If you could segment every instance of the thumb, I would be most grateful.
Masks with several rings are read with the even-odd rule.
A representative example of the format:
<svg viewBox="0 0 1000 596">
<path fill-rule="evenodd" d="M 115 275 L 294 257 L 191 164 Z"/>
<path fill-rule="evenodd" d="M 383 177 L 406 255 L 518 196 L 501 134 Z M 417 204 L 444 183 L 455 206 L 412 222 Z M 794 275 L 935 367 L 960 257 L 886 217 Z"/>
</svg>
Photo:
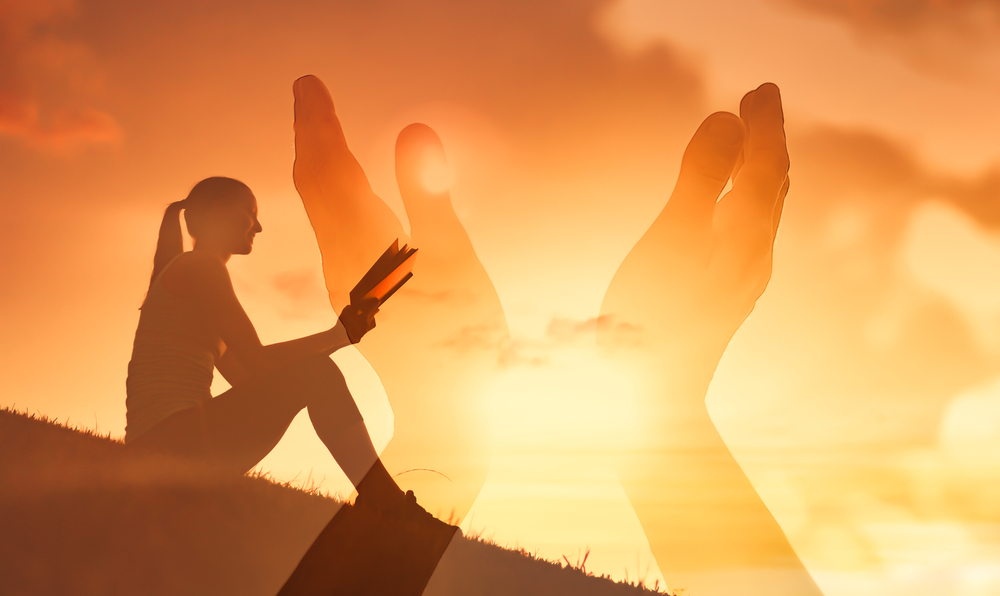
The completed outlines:
<svg viewBox="0 0 1000 596">
<path fill-rule="evenodd" d="M 401 195 L 411 226 L 411 235 L 416 242 L 424 243 L 429 239 L 446 238 L 457 233 L 464 235 L 464 231 L 452 207 L 449 190 L 452 182 L 452 174 L 447 162 L 441 141 L 437 134 L 428 125 L 417 123 L 408 126 L 401 131 L 397 139 L 395 153 L 395 172 Z"/>
</svg>

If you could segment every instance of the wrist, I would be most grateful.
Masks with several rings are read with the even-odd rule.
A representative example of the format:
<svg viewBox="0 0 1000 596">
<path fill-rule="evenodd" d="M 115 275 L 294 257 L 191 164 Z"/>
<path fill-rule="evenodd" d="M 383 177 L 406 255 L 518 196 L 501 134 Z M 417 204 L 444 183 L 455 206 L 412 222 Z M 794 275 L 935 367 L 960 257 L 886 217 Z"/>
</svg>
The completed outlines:
<svg viewBox="0 0 1000 596">
<path fill-rule="evenodd" d="M 326 332 L 328 336 L 331 352 L 345 346 L 353 343 L 342 321 L 338 320 L 336 324 Z"/>
</svg>

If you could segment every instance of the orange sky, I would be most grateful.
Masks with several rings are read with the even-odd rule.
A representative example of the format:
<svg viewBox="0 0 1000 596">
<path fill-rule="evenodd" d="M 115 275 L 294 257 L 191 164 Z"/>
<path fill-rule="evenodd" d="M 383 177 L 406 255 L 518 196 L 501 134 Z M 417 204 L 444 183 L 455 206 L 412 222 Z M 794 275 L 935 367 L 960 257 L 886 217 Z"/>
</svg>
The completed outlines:
<svg viewBox="0 0 1000 596">
<path fill-rule="evenodd" d="M 950 3 L 834 0 L 455 2 L 311 2 L 151 3 L 0 0 L 0 196 L 6 215 L 0 249 L 0 402 L 122 436 L 124 425 L 124 376 L 162 209 L 207 175 L 226 175 L 245 180 L 258 196 L 263 227 L 252 257 L 231 262 L 237 290 L 265 342 L 311 333 L 332 323 L 314 240 L 292 182 L 292 80 L 305 73 L 318 74 L 332 93 L 350 145 L 379 195 L 402 214 L 392 173 L 394 137 L 404 125 L 421 120 L 438 130 L 455 171 L 453 202 L 503 302 L 517 356 L 507 379 L 488 396 L 498 441 L 493 470 L 466 526 L 555 558 L 591 547 L 588 570 L 658 576 L 640 527 L 605 459 L 627 440 L 634 413 L 600 389 L 616 374 L 589 360 L 590 326 L 615 268 L 662 207 L 674 179 L 684 145 L 702 118 L 715 109 L 735 110 L 742 93 L 770 79 L 783 89 L 792 179 L 769 288 L 723 358 L 707 401 L 719 430 L 826 594 L 985 594 L 1000 589 L 1000 239 L 997 235 L 1000 149 L 1000 9 L 987 0 Z M 335 489 L 335 467 L 301 423 L 265 465 L 282 478 L 326 475 Z M 377 443 L 389 440 L 392 414 L 374 376 L 354 354 L 343 354 Z"/>
</svg>

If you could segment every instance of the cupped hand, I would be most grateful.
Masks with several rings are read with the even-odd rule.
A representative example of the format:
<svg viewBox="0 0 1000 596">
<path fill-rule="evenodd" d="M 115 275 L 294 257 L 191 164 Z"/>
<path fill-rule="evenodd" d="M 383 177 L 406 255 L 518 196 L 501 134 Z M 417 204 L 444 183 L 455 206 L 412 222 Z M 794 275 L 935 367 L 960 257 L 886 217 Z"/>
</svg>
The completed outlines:
<svg viewBox="0 0 1000 596">
<path fill-rule="evenodd" d="M 641 352 L 658 354 L 658 358 L 676 359 L 685 369 L 698 368 L 711 374 L 730 339 L 754 307 L 771 276 L 772 248 L 788 184 L 788 163 L 779 90 L 774 84 L 765 84 L 743 97 L 739 116 L 725 112 L 714 113 L 703 122 L 686 148 L 676 186 L 665 208 L 623 262 L 609 286 L 602 305 L 599 341 L 610 348 L 638 348 Z M 719 199 L 730 178 L 733 188 Z"/>
<path fill-rule="evenodd" d="M 622 363 L 633 367 L 637 382 L 636 405 L 642 410 L 633 447 L 616 465 L 617 474 L 648 538 L 651 549 L 669 585 L 708 596 L 738 593 L 798 596 L 822 595 L 713 425 L 704 398 L 716 366 L 732 336 L 752 310 L 770 280 L 773 244 L 788 184 L 788 165 L 780 97 L 776 86 L 767 83 L 743 97 L 739 116 L 723 112 L 712 114 L 701 125 L 685 150 L 677 184 L 663 211 L 621 264 L 603 300 L 598 341 Z M 730 178 L 733 188 L 719 199 Z"/>
<path fill-rule="evenodd" d="M 396 177 L 413 236 L 408 240 L 395 214 L 373 192 L 361 167 L 349 149 L 329 92 L 317 77 L 307 76 L 295 81 L 295 183 L 316 234 L 331 304 L 338 310 L 348 303 L 350 290 L 395 238 L 419 248 L 411 280 L 389 299 L 379 317 L 379 331 L 357 346 L 378 374 L 387 393 L 394 415 L 394 435 L 381 458 L 402 488 L 414 490 L 423 508 L 459 522 L 474 502 L 486 478 L 491 454 L 483 394 L 500 371 L 499 364 L 510 338 L 502 306 L 462 224 L 455 213 L 448 189 L 426 185 L 427 168 L 447 167 L 442 142 L 430 127 L 420 124 L 409 125 L 399 135 L 396 146 Z"/>
<path fill-rule="evenodd" d="M 321 252 L 324 277 L 331 304 L 338 313 L 350 301 L 349 292 L 377 259 L 394 240 L 399 239 L 401 245 L 407 242 L 402 226 L 394 213 L 373 191 L 363 170 L 349 149 L 331 97 L 323 82 L 315 76 L 306 75 L 293 83 L 294 105 L 295 159 L 293 169 L 293 179 L 317 238 Z"/>
</svg>

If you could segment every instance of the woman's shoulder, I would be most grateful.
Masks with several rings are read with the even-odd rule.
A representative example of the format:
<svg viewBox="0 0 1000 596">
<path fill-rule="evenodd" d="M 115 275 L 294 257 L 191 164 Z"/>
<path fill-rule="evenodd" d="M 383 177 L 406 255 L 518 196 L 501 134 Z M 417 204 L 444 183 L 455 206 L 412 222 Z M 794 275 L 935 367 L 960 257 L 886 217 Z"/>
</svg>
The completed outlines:
<svg viewBox="0 0 1000 596">
<path fill-rule="evenodd" d="M 187 251 L 178 256 L 175 260 L 163 273 L 161 283 L 172 293 L 180 297 L 190 296 L 206 286 L 222 283 L 230 283 L 228 271 L 224 262 L 217 255 L 200 251 Z"/>
<path fill-rule="evenodd" d="M 205 251 L 187 251 L 179 255 L 167 271 L 182 271 L 197 272 L 218 273 L 227 271 L 225 262 L 216 254 Z"/>
</svg>

